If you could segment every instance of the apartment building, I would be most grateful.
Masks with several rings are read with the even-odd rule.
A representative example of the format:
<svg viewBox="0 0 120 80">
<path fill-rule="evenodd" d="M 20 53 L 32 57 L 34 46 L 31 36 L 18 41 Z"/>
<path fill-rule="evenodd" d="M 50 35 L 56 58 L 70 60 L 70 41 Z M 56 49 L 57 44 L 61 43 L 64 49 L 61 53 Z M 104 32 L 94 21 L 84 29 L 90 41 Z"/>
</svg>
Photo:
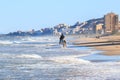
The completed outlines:
<svg viewBox="0 0 120 80">
<path fill-rule="evenodd" d="M 104 17 L 104 23 L 105 29 L 105 33 L 114 33 L 118 32 L 119 26 L 119 18 L 117 14 L 116 16 L 116 14 L 111 12 L 111 13 L 106 14 Z"/>
</svg>

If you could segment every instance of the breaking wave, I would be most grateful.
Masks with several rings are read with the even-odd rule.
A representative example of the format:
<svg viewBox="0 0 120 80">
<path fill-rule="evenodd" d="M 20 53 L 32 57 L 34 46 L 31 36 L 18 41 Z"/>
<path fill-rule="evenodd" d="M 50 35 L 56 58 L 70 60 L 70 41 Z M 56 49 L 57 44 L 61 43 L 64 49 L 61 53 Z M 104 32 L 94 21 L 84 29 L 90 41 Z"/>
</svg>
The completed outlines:
<svg viewBox="0 0 120 80">
<path fill-rule="evenodd" d="M 14 42 L 8 41 L 6 41 L 0 40 L 0 44 L 4 44 L 2 45 L 8 44 L 12 44 Z"/>
<path fill-rule="evenodd" d="M 43 58 L 39 55 L 35 54 L 23 54 L 16 56 L 19 58 L 30 58 L 37 59 L 41 59 Z"/>
<path fill-rule="evenodd" d="M 18 58 L 16 59 L 20 58 L 31 59 L 41 59 L 43 58 L 39 55 L 35 54 L 8 54 L 5 53 L 1 54 L 0 58 L 10 58 L 15 59 Z"/>
<path fill-rule="evenodd" d="M 56 57 L 49 59 L 51 60 L 58 63 L 60 63 L 64 64 L 62 63 L 67 64 L 86 64 L 87 62 L 87 64 L 91 62 L 87 60 L 79 59 L 78 57 L 82 55 L 77 56 L 73 55 L 75 56 L 68 56 Z"/>
</svg>

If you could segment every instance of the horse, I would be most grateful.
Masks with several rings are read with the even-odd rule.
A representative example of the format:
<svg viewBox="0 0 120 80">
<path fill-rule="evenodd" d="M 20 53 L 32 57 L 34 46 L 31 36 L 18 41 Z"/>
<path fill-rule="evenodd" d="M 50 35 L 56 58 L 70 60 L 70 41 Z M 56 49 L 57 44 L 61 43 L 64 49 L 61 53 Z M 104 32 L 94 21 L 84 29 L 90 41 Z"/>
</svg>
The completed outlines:
<svg viewBox="0 0 120 80">
<path fill-rule="evenodd" d="M 63 48 L 67 47 L 66 42 L 66 40 L 60 40 L 59 45 L 60 43 L 63 47 Z"/>
</svg>

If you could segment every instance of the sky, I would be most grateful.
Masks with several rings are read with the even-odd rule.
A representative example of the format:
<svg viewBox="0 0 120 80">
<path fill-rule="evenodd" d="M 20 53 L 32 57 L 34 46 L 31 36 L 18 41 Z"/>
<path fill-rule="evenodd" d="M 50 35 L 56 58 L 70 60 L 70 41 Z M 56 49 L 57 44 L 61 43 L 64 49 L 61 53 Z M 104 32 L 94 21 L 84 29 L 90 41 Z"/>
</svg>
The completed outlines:
<svg viewBox="0 0 120 80">
<path fill-rule="evenodd" d="M 53 27 L 56 25 L 63 23 L 70 25 L 74 25 L 77 21 L 82 22 L 86 21 L 90 19 L 103 17 L 104 15 L 108 13 L 113 12 L 116 14 L 120 15 L 120 10 L 119 5 L 120 1 L 118 0 L 0 0 L 0 32 L 1 34 L 5 34 L 10 32 L 14 32 L 19 30 L 24 31 L 29 31 L 32 29 L 39 30 L 42 28 L 46 28 Z"/>
</svg>

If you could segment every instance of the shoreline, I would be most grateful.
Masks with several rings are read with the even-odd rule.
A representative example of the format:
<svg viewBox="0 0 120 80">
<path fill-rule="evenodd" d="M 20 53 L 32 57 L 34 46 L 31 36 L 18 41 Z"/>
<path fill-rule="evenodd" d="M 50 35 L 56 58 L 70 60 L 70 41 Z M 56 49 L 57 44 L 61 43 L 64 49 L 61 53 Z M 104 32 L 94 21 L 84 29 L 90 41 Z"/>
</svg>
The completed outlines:
<svg viewBox="0 0 120 80">
<path fill-rule="evenodd" d="M 73 41 L 73 44 L 78 46 L 91 47 L 101 51 L 103 52 L 99 54 L 102 54 L 110 56 L 115 56 L 113 55 L 117 56 L 115 55 L 120 55 L 120 36 L 114 35 L 110 36 L 100 37 L 99 39 L 95 38 L 79 38 Z"/>
</svg>

